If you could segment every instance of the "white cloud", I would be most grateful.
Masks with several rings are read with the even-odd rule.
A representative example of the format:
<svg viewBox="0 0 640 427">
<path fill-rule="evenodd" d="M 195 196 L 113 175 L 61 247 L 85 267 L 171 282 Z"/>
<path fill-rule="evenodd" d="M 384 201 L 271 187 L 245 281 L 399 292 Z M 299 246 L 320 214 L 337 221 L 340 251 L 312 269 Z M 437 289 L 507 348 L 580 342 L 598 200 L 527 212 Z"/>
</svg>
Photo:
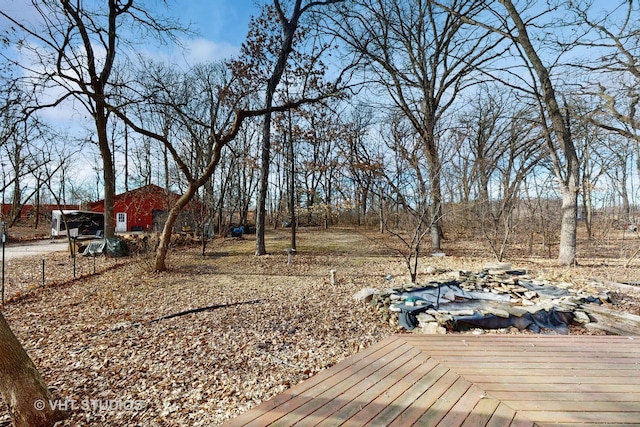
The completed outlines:
<svg viewBox="0 0 640 427">
<path fill-rule="evenodd" d="M 228 59 L 239 54 L 240 48 L 229 43 L 225 42 L 214 42 L 210 40 L 202 38 L 196 38 L 198 39 L 189 40 L 184 43 L 186 48 L 182 55 L 187 64 L 192 65 L 199 63 Z"/>
</svg>

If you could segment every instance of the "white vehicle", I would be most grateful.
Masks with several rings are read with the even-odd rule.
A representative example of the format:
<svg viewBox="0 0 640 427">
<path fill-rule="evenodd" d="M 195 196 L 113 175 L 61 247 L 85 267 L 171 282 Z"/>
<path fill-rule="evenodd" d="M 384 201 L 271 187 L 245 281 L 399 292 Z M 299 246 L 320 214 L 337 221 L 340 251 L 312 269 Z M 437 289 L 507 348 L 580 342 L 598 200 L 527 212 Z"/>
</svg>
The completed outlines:
<svg viewBox="0 0 640 427">
<path fill-rule="evenodd" d="M 98 212 L 75 210 L 57 210 L 52 212 L 51 237 L 63 236 L 67 236 L 68 229 L 71 236 L 102 236 L 104 229 L 104 213 Z"/>
</svg>

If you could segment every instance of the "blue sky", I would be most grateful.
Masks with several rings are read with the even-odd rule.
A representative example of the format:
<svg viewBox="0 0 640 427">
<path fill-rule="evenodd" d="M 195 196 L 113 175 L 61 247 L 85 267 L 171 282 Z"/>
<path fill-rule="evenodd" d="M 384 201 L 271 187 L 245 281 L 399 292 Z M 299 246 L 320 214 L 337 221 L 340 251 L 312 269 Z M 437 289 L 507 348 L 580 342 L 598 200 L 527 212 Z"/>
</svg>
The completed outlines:
<svg viewBox="0 0 640 427">
<path fill-rule="evenodd" d="M 250 16 L 258 13 L 258 4 L 256 0 L 238 0 L 234 1 L 224 0 L 198 0 L 186 1 L 169 3 L 169 10 L 177 12 L 184 22 L 193 22 L 195 28 L 199 31 L 208 39 L 215 41 L 223 41 L 239 45 L 244 39 L 247 33 Z"/>
<path fill-rule="evenodd" d="M 150 7 L 154 5 L 158 8 L 157 13 L 163 16 L 171 16 L 180 19 L 183 24 L 190 24 L 193 30 L 200 34 L 185 42 L 191 52 L 186 55 L 190 62 L 195 62 L 226 58 L 236 53 L 247 35 L 249 21 L 252 15 L 259 15 L 260 5 L 272 0 L 168 0 L 165 7 L 161 0 L 143 0 L 145 5 Z M 29 0 L 0 0 L 2 9 L 20 21 L 34 23 L 39 20 Z M 84 0 L 92 2 L 102 2 L 106 0 Z M 0 26 L 5 24 L 1 21 Z"/>
<path fill-rule="evenodd" d="M 185 24 L 190 23 L 193 29 L 201 34 L 188 41 L 187 45 L 190 49 L 189 57 L 196 60 L 219 59 L 237 53 L 240 46 L 245 39 L 248 31 L 248 26 L 251 16 L 259 14 L 259 5 L 264 4 L 266 0 L 193 0 L 189 1 L 181 0 L 176 0 L 169 3 L 168 13 L 177 17 Z"/>
</svg>

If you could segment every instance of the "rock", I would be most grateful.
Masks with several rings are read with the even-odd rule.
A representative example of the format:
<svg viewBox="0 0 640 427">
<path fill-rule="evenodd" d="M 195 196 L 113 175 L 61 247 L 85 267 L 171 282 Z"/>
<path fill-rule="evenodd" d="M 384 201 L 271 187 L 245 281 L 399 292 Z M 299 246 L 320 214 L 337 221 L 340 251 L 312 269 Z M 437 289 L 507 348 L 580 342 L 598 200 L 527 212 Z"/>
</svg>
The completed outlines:
<svg viewBox="0 0 640 427">
<path fill-rule="evenodd" d="M 559 299 L 564 302 L 570 305 L 576 306 L 582 303 L 580 299 L 575 297 L 576 296 L 565 296 Z"/>
<path fill-rule="evenodd" d="M 421 324 L 423 323 L 434 322 L 436 321 L 435 317 L 432 316 L 432 315 L 422 312 L 424 313 L 419 313 L 416 317 L 419 323 Z"/>
<path fill-rule="evenodd" d="M 496 315 L 494 316 L 505 318 L 509 318 L 509 312 L 501 309 L 490 307 L 481 311 L 483 315 L 489 314 Z"/>
<path fill-rule="evenodd" d="M 465 310 L 463 309 L 461 310 L 450 310 L 449 313 L 452 316 L 472 316 L 474 313 L 474 311 L 470 309 Z"/>
<path fill-rule="evenodd" d="M 523 305 L 521 308 L 529 313 L 534 314 L 544 309 L 539 305 L 529 301 L 529 303 L 532 305 L 527 306 Z"/>
<path fill-rule="evenodd" d="M 420 324 L 420 332 L 424 334 L 446 334 L 446 329 L 438 324 L 437 322 L 426 322 L 428 323 Z"/>
<path fill-rule="evenodd" d="M 442 299 L 445 299 L 450 301 L 454 301 L 455 299 L 455 294 L 453 290 L 450 289 L 442 295 L 441 296 Z"/>
<path fill-rule="evenodd" d="M 485 264 L 484 269 L 487 270 L 511 270 L 512 266 L 512 264 L 511 263 L 503 262 L 493 262 Z"/>
<path fill-rule="evenodd" d="M 583 311 L 579 310 L 575 310 L 573 313 L 574 317 L 573 318 L 573 323 L 576 324 L 581 325 L 585 325 L 592 322 L 591 321 L 591 320 L 587 314 Z"/>
<path fill-rule="evenodd" d="M 373 296 L 378 294 L 380 292 L 376 289 L 372 288 L 364 288 L 355 294 L 354 293 L 353 297 L 356 301 L 365 302 L 370 302 L 373 298 Z"/>
<path fill-rule="evenodd" d="M 507 311 L 512 315 L 516 317 L 521 317 L 526 314 L 530 312 L 522 307 L 514 306 L 509 306 L 511 307 L 507 307 Z"/>
<path fill-rule="evenodd" d="M 543 309 L 547 311 L 549 311 L 553 309 L 558 309 L 561 307 L 558 307 L 551 302 L 552 301 L 545 300 L 543 301 L 539 301 L 537 305 L 541 307 Z M 565 311 L 567 310 L 562 310 Z"/>
<path fill-rule="evenodd" d="M 439 324 L 445 324 L 453 320 L 453 318 L 450 314 L 446 313 L 436 312 L 435 317 Z"/>
</svg>

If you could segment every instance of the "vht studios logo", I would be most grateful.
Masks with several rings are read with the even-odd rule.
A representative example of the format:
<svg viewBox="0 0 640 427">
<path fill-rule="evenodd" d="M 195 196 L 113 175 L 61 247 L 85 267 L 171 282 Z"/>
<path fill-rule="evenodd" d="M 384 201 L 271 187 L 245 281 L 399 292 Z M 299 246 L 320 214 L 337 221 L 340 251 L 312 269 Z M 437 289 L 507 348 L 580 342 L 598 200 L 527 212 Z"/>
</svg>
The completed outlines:
<svg viewBox="0 0 640 427">
<path fill-rule="evenodd" d="M 73 399 L 67 399 L 45 400 L 39 399 L 34 402 L 34 408 L 37 410 L 44 410 L 48 407 L 50 410 L 69 411 L 74 411 L 78 410 L 96 412 L 121 411 L 126 411 L 135 412 L 140 411 L 145 408 L 147 402 L 139 400 L 103 399 L 85 399 L 81 400 Z"/>
</svg>

